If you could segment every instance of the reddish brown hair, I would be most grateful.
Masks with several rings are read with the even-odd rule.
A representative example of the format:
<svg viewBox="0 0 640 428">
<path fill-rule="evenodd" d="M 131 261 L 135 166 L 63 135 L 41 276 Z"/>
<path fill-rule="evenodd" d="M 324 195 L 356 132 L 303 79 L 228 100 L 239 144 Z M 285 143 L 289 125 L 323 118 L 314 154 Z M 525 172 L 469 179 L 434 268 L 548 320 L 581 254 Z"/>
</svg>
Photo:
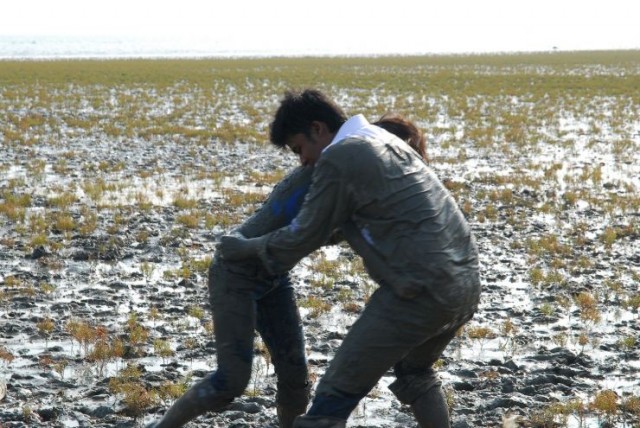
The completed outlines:
<svg viewBox="0 0 640 428">
<path fill-rule="evenodd" d="M 426 139 L 422 131 L 412 122 L 398 114 L 392 113 L 387 113 L 381 117 L 378 121 L 373 123 L 373 124 L 382 128 L 395 135 L 407 143 L 426 161 L 429 161 L 426 152 Z"/>
</svg>

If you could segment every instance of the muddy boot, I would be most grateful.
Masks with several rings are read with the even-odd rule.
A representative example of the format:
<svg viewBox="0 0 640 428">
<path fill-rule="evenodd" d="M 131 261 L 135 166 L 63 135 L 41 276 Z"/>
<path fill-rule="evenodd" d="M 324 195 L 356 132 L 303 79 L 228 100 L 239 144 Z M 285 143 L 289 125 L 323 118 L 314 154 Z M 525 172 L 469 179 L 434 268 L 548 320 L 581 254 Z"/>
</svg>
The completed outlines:
<svg viewBox="0 0 640 428">
<path fill-rule="evenodd" d="M 296 417 L 304 414 L 306 410 L 306 405 L 300 406 L 289 406 L 277 405 L 277 413 L 279 424 L 279 428 L 292 428 L 294 421 Z"/>
<path fill-rule="evenodd" d="M 303 415 L 296 418 L 293 425 L 294 428 L 346 428 L 346 420 L 327 416 L 315 416 Z"/>
<path fill-rule="evenodd" d="M 212 384 L 210 376 L 207 376 L 189 389 L 186 393 L 173 404 L 161 419 L 147 426 L 147 428 L 175 428 L 180 427 L 196 417 L 209 411 L 222 411 L 232 400 L 221 397 Z"/>
<path fill-rule="evenodd" d="M 445 396 L 441 388 L 437 386 L 429 389 L 426 393 L 422 395 L 411 404 L 411 408 L 418 423 L 421 428 L 450 428 L 449 414 Z"/>
</svg>

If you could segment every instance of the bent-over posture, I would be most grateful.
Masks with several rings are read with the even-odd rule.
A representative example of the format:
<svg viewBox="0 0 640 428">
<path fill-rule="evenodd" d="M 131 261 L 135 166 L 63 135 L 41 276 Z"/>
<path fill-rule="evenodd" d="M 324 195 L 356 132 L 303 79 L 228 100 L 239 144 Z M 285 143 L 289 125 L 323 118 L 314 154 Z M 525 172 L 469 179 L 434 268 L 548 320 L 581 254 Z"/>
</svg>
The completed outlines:
<svg viewBox="0 0 640 428">
<path fill-rule="evenodd" d="M 300 212 L 288 226 L 260 237 L 248 239 L 239 234 L 223 237 L 219 248 L 225 260 L 240 260 L 258 257 L 267 271 L 274 275 L 288 271 L 302 258 L 325 243 L 335 229 L 340 229 L 351 246 L 361 256 L 371 276 L 379 285 L 362 314 L 348 333 L 318 386 L 312 406 L 306 414 L 297 418 L 293 427 L 344 427 L 351 412 L 388 369 L 393 367 L 397 380 L 389 387 L 403 403 L 410 404 L 421 427 L 449 427 L 448 411 L 438 378 L 432 367 L 460 327 L 469 320 L 477 309 L 480 287 L 477 249 L 468 224 L 452 197 L 425 162 L 402 141 L 391 133 L 370 124 L 360 114 L 336 125 L 326 113 L 339 108 L 323 94 L 314 90 L 287 93 L 279 108 L 271 125 L 271 141 L 278 146 L 287 146 L 299 156 L 302 164 L 314 166 L 311 185 Z"/>
<path fill-rule="evenodd" d="M 180 426 L 207 411 L 221 411 L 234 399 L 243 393 L 249 381 L 252 365 L 254 328 L 259 332 L 270 353 L 277 377 L 277 390 L 276 399 L 279 428 L 291 428 L 295 417 L 305 412 L 309 399 L 310 388 L 308 377 L 301 324 L 288 272 L 275 275 L 268 273 L 257 259 L 232 261 L 223 259 L 216 254 L 209 269 L 209 295 L 215 321 L 218 368 L 195 385 L 168 410 L 162 419 L 151 426 L 159 428 Z M 275 187 L 263 206 L 235 231 L 246 237 L 257 237 L 289 224 L 297 214 L 310 185 L 313 168 L 309 166 L 302 166 L 295 169 Z M 374 124 L 396 134 L 419 154 L 425 156 L 425 136 L 411 123 L 398 115 L 386 115 Z M 341 123 L 347 120 L 343 113 L 339 113 L 342 117 Z"/>
</svg>

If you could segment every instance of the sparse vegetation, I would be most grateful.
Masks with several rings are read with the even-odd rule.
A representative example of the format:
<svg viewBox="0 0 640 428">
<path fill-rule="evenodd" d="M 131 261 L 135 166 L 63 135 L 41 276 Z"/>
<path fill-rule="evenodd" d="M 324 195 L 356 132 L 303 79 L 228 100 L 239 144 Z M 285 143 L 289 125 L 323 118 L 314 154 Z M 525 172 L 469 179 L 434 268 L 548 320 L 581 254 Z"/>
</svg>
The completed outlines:
<svg viewBox="0 0 640 428">
<path fill-rule="evenodd" d="M 330 311 L 331 307 L 330 303 L 318 297 L 311 296 L 299 303 L 300 307 L 308 308 L 310 311 L 309 317 L 315 318 Z"/>
<path fill-rule="evenodd" d="M 640 315 L 639 274 L 633 254 L 639 236 L 640 195 L 637 182 L 640 147 L 636 126 L 640 119 L 639 51 L 505 55 L 343 58 L 62 61 L 0 61 L 0 223 L 4 229 L 0 242 L 0 317 L 27 324 L 34 341 L 63 346 L 64 359 L 36 354 L 39 370 L 53 371 L 69 382 L 111 377 L 110 390 L 128 415 L 138 418 L 159 401 L 176 398 L 187 385 L 179 381 L 151 386 L 135 368 L 147 358 L 179 359 L 210 340 L 215 330 L 206 310 L 206 277 L 218 235 L 234 228 L 260 205 L 271 189 L 297 161 L 287 156 L 271 156 L 267 140 L 268 121 L 281 93 L 288 87 L 318 86 L 336 96 L 349 113 L 361 113 L 373 120 L 390 110 L 414 119 L 427 134 L 431 167 L 443 180 L 478 234 L 487 298 L 481 304 L 497 311 L 481 311 L 454 341 L 461 360 L 478 344 L 482 351 L 494 345 L 508 359 L 557 347 L 587 356 L 603 347 L 616 359 L 636 358 L 638 347 L 636 332 L 617 326 L 637 321 Z M 310 272 L 296 287 L 305 319 L 315 327 L 335 313 L 346 326 L 361 311 L 376 288 L 359 260 L 341 246 L 338 261 L 319 252 L 301 264 Z M 597 417 L 606 423 L 638 424 L 638 396 L 605 390 L 536 405 L 525 421 L 533 426 L 556 426 Z M 21 347 L 10 336 L 0 349 L 0 375 L 25 357 Z M 490 388 L 482 394 L 498 393 L 505 372 L 485 365 L 475 373 Z M 20 402 L 26 424 L 35 421 L 34 402 Z M 23 305 L 30 317 L 16 317 L 16 305 Z M 455 408 L 454 391 L 448 388 L 446 401 Z M 88 272 L 90 284 L 84 284 L 79 272 Z M 178 295 L 180 308 L 166 307 Z M 453 364 L 444 356 L 441 371 Z M 132 364 L 115 374 L 123 360 Z M 85 295 L 87 286 L 98 296 Z"/>
</svg>

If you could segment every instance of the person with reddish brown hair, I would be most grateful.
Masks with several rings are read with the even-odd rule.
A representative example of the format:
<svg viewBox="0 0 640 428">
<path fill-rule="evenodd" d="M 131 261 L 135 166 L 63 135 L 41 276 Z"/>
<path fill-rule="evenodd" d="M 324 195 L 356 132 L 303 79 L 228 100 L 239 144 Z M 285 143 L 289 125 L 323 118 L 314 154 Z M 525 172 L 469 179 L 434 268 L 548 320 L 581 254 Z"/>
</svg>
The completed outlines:
<svg viewBox="0 0 640 428">
<path fill-rule="evenodd" d="M 309 399 L 310 388 L 305 357 L 302 328 L 288 272 L 273 274 L 268 272 L 258 260 L 226 260 L 216 254 L 209 271 L 209 292 L 216 330 L 218 368 L 194 386 L 170 408 L 162 419 L 151 426 L 159 428 L 179 426 L 207 411 L 220 411 L 245 390 L 251 373 L 254 329 L 258 330 L 271 355 L 277 377 L 277 393 L 276 397 L 278 420 L 281 428 L 290 428 L 295 417 L 305 412 Z M 303 165 L 290 173 L 273 191 L 260 210 L 243 223 L 235 232 L 247 238 L 258 237 L 287 225 L 296 217 L 311 183 L 313 169 L 312 165 Z M 425 159 L 425 136 L 414 124 L 398 115 L 387 114 L 374 124 L 395 134 Z M 332 122 L 336 130 L 346 122 L 346 116 L 333 105 L 323 113 L 323 119 Z"/>
<path fill-rule="evenodd" d="M 299 158 L 302 166 L 313 166 L 311 183 L 300 210 L 289 225 L 259 237 L 248 237 L 238 233 L 221 237 L 219 251 L 225 261 L 259 260 L 269 274 L 278 275 L 288 272 L 299 260 L 326 243 L 336 229 L 340 230 L 351 247 L 361 256 L 370 275 L 380 286 L 371 297 L 361 316 L 351 328 L 318 385 L 313 403 L 307 414 L 295 418 L 294 428 L 344 428 L 351 412 L 390 367 L 398 379 L 389 387 L 402 402 L 410 405 L 421 427 L 449 427 L 449 417 L 445 399 L 433 367 L 458 329 L 470 319 L 477 310 L 481 290 L 477 248 L 468 224 L 452 197 L 420 155 L 396 135 L 370 123 L 361 115 L 354 116 L 340 124 L 332 121 L 333 113 L 341 110 L 321 92 L 313 90 L 287 92 L 271 123 L 270 140 L 277 146 L 290 148 Z"/>
</svg>

